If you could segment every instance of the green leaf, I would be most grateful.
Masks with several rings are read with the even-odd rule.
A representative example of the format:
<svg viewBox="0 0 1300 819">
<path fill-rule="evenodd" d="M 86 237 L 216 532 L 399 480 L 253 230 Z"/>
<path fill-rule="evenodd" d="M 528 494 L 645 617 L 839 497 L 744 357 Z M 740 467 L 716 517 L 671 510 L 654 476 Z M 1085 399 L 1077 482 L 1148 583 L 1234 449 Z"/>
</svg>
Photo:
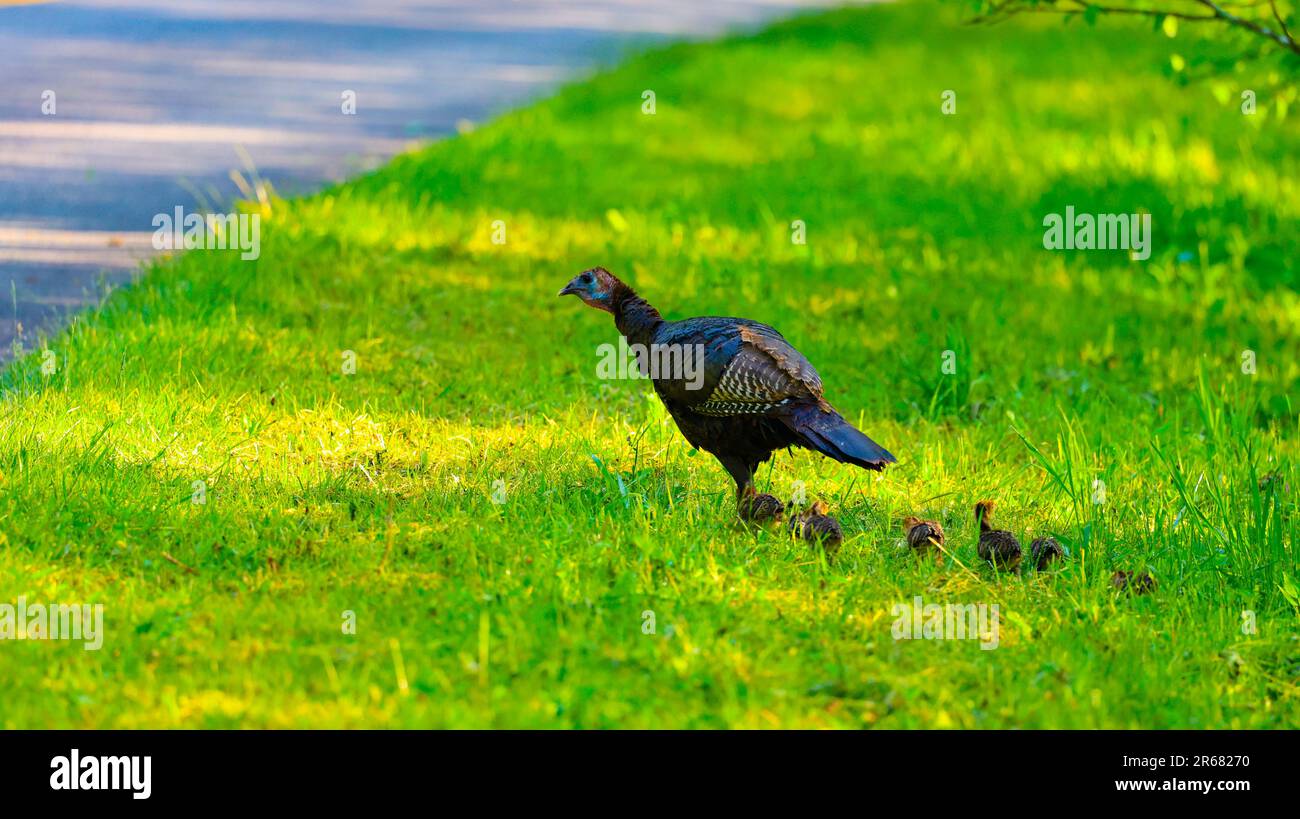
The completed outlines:
<svg viewBox="0 0 1300 819">
<path fill-rule="evenodd" d="M 1278 586 L 1284 597 L 1291 606 L 1300 610 L 1300 590 L 1293 579 L 1287 573 L 1283 573 L 1283 582 Z"/>
</svg>

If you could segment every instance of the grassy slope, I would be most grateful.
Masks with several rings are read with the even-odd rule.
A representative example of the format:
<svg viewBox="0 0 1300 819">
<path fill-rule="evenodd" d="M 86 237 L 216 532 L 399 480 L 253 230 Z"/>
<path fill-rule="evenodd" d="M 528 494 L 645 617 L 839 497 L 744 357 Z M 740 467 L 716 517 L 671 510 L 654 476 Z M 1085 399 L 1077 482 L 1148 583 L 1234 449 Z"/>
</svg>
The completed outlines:
<svg viewBox="0 0 1300 819">
<path fill-rule="evenodd" d="M 1244 116 L 1200 87 L 1177 88 L 1158 69 L 1176 45 L 1141 28 L 1073 31 L 1054 24 L 974 30 L 927 5 L 845 11 L 799 19 L 755 37 L 662 50 L 312 200 L 275 203 L 258 263 L 200 252 L 161 267 L 50 342 L 60 370 L 46 379 L 33 355 L 6 370 L 0 416 L 0 600 L 105 602 L 109 634 L 100 653 L 61 643 L 0 643 L 0 726 L 673 726 L 1264 727 L 1300 724 L 1300 643 L 1281 573 L 1297 574 L 1295 496 L 1257 490 L 1259 476 L 1280 469 L 1294 488 L 1300 329 L 1294 226 L 1300 211 L 1294 124 Z M 728 480 L 710 456 L 691 453 L 644 384 L 596 380 L 596 346 L 616 338 L 608 318 L 553 294 L 576 271 L 599 262 L 626 276 L 671 316 L 736 313 L 774 323 L 817 364 L 837 405 L 901 458 L 882 478 L 796 452 L 762 479 L 783 496 L 797 477 L 831 500 L 850 536 L 834 566 L 775 533 L 734 525 Z M 999 499 L 1003 521 L 1024 534 L 1056 532 L 1076 556 L 1059 576 L 997 577 L 977 566 L 968 509 L 980 495 Z M 1130 264 L 1120 252 L 1054 253 L 1041 249 L 1042 216 L 1070 204 L 1089 212 L 1151 211 L 1157 236 L 1151 261 Z M 1001 646 L 890 639 L 890 607 L 919 593 L 929 601 L 1001 604 Z M 898 518 L 914 511 L 942 517 L 961 565 L 921 566 L 899 551 Z M 1111 570 L 1145 566 L 1161 581 L 1153 597 L 1119 598 L 1107 587 Z M 958 376 L 939 376 L 942 350 L 958 350 Z M 958 116 L 939 114 L 940 92 L 958 90 Z M 807 221 L 808 246 L 790 244 L 788 223 Z M 1239 354 L 1257 351 L 1259 375 L 1241 375 Z M 211 486 L 206 506 L 189 502 L 196 478 Z M 1257 612 L 1259 634 L 1240 632 L 1241 610 Z M 657 91 L 657 115 L 639 112 L 645 88 Z M 357 612 L 357 635 L 340 634 L 342 611 Z M 357 352 L 357 374 L 341 374 L 341 350 Z M 494 219 L 507 221 L 507 244 L 489 241 Z M 1096 478 L 1108 486 L 1105 506 L 1089 501 Z M 507 483 L 506 505 L 489 500 L 495 479 Z M 657 634 L 642 634 L 642 611 L 655 611 Z"/>
</svg>

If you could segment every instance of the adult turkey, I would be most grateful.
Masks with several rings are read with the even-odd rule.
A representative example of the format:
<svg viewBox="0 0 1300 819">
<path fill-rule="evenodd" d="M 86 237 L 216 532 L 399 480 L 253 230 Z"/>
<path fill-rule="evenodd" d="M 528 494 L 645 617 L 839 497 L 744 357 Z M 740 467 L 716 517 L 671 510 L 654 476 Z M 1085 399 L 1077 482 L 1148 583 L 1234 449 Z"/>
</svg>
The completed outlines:
<svg viewBox="0 0 1300 819">
<path fill-rule="evenodd" d="M 669 360 L 700 365 L 702 372 L 687 373 L 687 367 L 652 368 L 642 357 L 642 372 L 649 371 L 656 391 L 685 437 L 696 448 L 712 453 L 736 482 L 740 517 L 751 520 L 779 517 L 784 507 L 774 496 L 754 492 L 753 479 L 756 469 L 776 450 L 797 445 L 839 461 L 878 471 L 897 459 L 845 420 L 824 398 L 822 381 L 813 366 L 772 327 L 742 318 L 702 317 L 667 322 L 652 305 L 604 268 L 598 267 L 580 273 L 558 293 L 577 296 L 588 305 L 613 314 L 616 327 L 629 344 L 650 356 L 662 351 Z"/>
</svg>

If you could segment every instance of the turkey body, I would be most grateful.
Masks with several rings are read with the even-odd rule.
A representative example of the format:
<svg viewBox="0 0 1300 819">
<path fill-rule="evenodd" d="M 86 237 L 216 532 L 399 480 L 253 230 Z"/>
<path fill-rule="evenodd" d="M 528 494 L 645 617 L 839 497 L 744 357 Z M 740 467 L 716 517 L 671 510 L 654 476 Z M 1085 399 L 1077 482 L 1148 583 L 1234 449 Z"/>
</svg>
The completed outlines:
<svg viewBox="0 0 1300 819">
<path fill-rule="evenodd" d="M 919 554 L 924 554 L 936 547 L 943 547 L 946 542 L 945 532 L 940 524 L 936 521 L 922 520 L 910 516 L 904 520 L 904 526 L 907 542 L 911 548 Z"/>
<path fill-rule="evenodd" d="M 746 319 L 727 317 L 703 317 L 658 324 L 643 342 L 650 355 L 670 349 L 680 360 L 693 360 L 703 372 L 660 372 L 652 384 L 687 441 L 695 448 L 712 453 L 736 481 L 740 492 L 748 486 L 756 469 L 777 450 L 797 445 L 870 470 L 881 470 L 895 458 L 849 424 L 824 399 L 821 378 L 810 362 L 770 326 Z"/>
<path fill-rule="evenodd" d="M 980 531 L 977 549 L 978 556 L 1000 570 L 1013 571 L 1019 567 L 1022 557 L 1022 549 L 1018 540 L 1010 531 L 994 529 L 991 524 L 991 515 L 996 503 L 985 500 L 975 504 L 975 515 Z"/>
</svg>

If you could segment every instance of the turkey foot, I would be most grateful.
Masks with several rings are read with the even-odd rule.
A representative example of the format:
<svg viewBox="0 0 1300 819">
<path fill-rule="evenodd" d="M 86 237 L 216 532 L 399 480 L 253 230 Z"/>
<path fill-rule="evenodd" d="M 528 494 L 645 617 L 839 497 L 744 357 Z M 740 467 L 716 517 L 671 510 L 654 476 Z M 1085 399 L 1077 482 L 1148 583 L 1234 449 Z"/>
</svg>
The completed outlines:
<svg viewBox="0 0 1300 819">
<path fill-rule="evenodd" d="M 738 514 L 742 520 L 754 522 L 762 522 L 780 520 L 784 508 L 782 503 L 772 495 L 756 493 L 752 486 L 746 486 L 740 495 L 738 501 Z"/>
</svg>

